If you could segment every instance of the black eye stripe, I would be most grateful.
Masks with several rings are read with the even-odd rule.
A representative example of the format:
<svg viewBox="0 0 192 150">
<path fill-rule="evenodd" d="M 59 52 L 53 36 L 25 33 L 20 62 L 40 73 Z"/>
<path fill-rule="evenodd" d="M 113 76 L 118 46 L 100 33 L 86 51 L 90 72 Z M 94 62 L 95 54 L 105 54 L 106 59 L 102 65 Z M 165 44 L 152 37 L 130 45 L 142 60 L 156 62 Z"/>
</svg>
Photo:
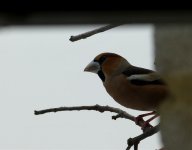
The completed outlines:
<svg viewBox="0 0 192 150">
<path fill-rule="evenodd" d="M 104 56 L 102 56 L 98 59 L 100 60 L 94 60 L 94 61 L 99 63 L 101 65 L 106 59 L 106 57 Z"/>
</svg>

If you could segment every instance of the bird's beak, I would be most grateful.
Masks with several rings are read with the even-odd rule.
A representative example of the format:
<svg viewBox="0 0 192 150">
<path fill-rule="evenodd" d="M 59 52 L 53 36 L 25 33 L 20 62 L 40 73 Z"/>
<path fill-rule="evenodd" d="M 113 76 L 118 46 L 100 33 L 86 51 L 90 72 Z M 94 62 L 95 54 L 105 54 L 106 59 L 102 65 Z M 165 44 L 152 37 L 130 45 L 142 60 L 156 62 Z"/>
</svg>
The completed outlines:
<svg viewBox="0 0 192 150">
<path fill-rule="evenodd" d="M 93 61 L 89 63 L 84 70 L 85 71 L 87 72 L 98 73 L 99 69 L 100 71 L 100 66 L 98 62 L 95 62 Z"/>
</svg>

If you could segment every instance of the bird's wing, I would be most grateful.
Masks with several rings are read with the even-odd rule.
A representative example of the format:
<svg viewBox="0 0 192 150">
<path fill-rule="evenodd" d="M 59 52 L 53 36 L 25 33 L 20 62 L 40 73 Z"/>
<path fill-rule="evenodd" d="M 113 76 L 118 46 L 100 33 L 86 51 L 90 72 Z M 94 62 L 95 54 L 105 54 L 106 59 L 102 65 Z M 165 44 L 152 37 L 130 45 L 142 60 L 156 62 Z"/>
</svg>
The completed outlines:
<svg viewBox="0 0 192 150">
<path fill-rule="evenodd" d="M 131 83 L 135 85 L 165 85 L 164 81 L 163 81 L 157 73 L 151 70 L 143 68 L 132 66 L 123 71 L 123 73 L 130 82 Z"/>
</svg>

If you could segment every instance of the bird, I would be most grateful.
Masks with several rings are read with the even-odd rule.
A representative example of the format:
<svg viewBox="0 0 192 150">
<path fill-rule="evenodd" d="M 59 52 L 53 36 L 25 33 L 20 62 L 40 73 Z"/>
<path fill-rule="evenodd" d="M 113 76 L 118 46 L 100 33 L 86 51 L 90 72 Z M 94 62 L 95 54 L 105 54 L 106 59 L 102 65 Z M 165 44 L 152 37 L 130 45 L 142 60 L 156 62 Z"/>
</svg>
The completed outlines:
<svg viewBox="0 0 192 150">
<path fill-rule="evenodd" d="M 141 111 L 150 111 L 152 112 L 142 114 L 136 117 L 136 125 L 139 120 L 146 116 L 151 115 L 155 115 L 147 120 L 145 126 L 152 120 L 158 116 L 157 111 L 160 105 L 166 98 L 169 94 L 168 87 L 157 72 L 152 70 L 140 67 L 135 66 L 129 63 L 125 58 L 118 54 L 114 53 L 106 52 L 102 52 L 104 53 L 99 54 L 85 67 L 84 71 L 94 73 L 98 75 L 102 82 L 107 92 L 116 102 L 125 107 L 128 108 Z"/>
</svg>

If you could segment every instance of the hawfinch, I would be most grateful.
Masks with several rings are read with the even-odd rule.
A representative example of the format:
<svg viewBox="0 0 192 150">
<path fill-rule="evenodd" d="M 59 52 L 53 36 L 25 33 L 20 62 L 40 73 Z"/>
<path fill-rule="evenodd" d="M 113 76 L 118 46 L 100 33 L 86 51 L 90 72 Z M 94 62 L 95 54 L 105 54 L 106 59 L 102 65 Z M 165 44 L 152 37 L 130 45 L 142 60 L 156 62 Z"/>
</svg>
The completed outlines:
<svg viewBox="0 0 192 150">
<path fill-rule="evenodd" d="M 149 115 L 154 114 L 157 109 L 159 105 L 165 98 L 168 94 L 168 90 L 167 86 L 157 73 L 151 70 L 146 69 L 134 66 L 129 63 L 126 59 L 119 55 L 114 53 L 101 53 L 95 57 L 93 61 L 88 64 L 84 70 L 84 71 L 96 73 L 102 81 L 105 88 L 109 95 L 117 102 L 123 106 L 129 108 L 137 110 L 146 111 L 153 111 L 152 113 L 148 113 L 145 115 L 139 115 L 142 117 Z M 156 117 L 156 116 L 149 120 L 150 121 Z"/>
</svg>

